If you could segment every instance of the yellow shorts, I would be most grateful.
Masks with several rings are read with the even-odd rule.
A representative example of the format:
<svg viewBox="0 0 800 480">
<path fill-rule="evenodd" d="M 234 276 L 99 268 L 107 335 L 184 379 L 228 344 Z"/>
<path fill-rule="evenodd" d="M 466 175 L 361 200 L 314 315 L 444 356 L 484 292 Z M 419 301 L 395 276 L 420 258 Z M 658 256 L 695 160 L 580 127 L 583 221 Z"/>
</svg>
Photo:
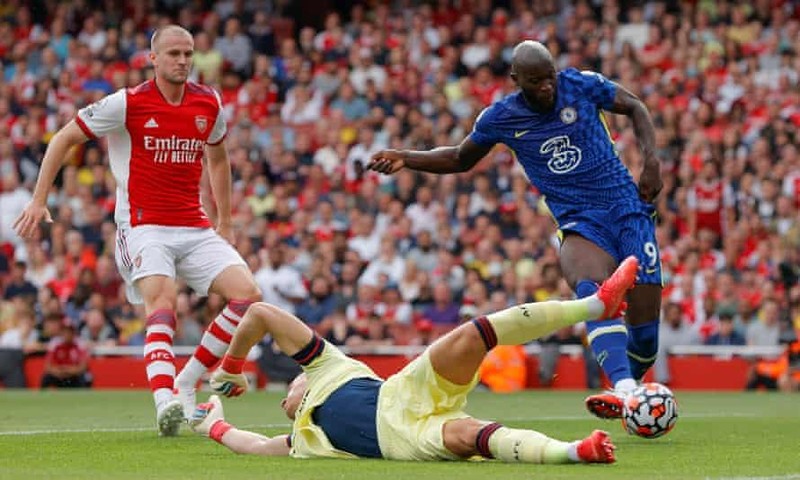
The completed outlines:
<svg viewBox="0 0 800 480">
<path fill-rule="evenodd" d="M 378 400 L 377 419 L 378 437 L 383 457 L 388 459 L 425 461 L 430 460 L 458 460 L 459 458 L 445 448 L 443 438 L 443 425 L 450 420 L 470 417 L 463 410 L 467 401 L 467 396 L 478 381 L 477 374 L 468 385 L 456 385 L 443 378 L 434 371 L 427 350 L 398 373 L 390 377 L 382 386 Z"/>
</svg>

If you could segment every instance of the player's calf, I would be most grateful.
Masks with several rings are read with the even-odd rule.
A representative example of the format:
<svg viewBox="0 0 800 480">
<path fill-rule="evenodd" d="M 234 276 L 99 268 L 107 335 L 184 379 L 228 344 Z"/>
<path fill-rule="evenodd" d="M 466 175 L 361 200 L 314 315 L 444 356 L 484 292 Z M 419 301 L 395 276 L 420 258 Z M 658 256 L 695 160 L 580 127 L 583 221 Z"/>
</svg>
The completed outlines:
<svg viewBox="0 0 800 480">
<path fill-rule="evenodd" d="M 658 339 L 659 319 L 657 319 L 646 323 L 637 325 L 628 325 L 628 335 L 627 354 L 633 378 L 637 380 L 641 380 L 647 371 L 656 362 L 658 347 Z"/>
<path fill-rule="evenodd" d="M 501 461 L 519 463 L 554 464 L 577 463 L 611 463 L 615 462 L 614 451 L 615 447 L 606 432 L 596 430 L 588 437 L 581 441 L 573 442 L 564 442 L 556 440 L 536 431 L 509 428 L 497 423 L 484 425 L 478 433 L 475 442 L 475 446 L 478 454 L 487 458 L 495 458 Z"/>
</svg>

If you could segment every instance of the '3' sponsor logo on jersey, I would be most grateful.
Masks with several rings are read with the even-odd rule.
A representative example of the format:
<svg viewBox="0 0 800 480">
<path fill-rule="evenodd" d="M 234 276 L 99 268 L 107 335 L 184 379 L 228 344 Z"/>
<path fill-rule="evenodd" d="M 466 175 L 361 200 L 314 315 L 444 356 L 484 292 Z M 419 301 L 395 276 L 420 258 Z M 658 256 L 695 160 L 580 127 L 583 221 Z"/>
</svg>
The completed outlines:
<svg viewBox="0 0 800 480">
<path fill-rule="evenodd" d="M 578 147 L 571 144 L 568 136 L 564 135 L 560 135 L 549 139 L 542 144 L 540 148 L 540 154 L 545 155 L 551 155 L 547 165 L 552 172 L 558 174 L 564 174 L 570 172 L 578 166 L 582 157 L 582 151 Z"/>
</svg>

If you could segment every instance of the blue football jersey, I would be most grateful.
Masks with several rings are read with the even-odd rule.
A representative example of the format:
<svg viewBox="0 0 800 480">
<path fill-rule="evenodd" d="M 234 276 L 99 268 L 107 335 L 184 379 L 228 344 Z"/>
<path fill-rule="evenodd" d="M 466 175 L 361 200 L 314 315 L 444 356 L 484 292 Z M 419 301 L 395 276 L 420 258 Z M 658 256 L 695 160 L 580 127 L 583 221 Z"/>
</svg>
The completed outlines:
<svg viewBox="0 0 800 480">
<path fill-rule="evenodd" d="M 589 208 L 598 209 L 617 207 L 622 204 L 639 205 L 638 189 L 629 172 L 617 155 L 601 110 L 611 108 L 616 94 L 616 86 L 600 74 L 567 69 L 557 73 L 557 94 L 554 110 L 546 113 L 536 112 L 530 108 L 520 91 L 507 96 L 485 109 L 477 119 L 470 137 L 474 143 L 485 146 L 503 143 L 512 150 L 532 183 L 545 196 L 548 206 L 559 224 L 574 214 Z"/>
</svg>

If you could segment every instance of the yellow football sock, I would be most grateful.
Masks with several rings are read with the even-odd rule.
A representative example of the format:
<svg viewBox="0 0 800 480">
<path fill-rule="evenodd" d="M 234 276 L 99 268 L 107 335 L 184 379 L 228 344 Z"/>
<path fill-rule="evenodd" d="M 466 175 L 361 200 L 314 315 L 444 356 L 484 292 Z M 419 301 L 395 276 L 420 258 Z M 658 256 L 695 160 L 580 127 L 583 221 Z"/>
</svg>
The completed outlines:
<svg viewBox="0 0 800 480">
<path fill-rule="evenodd" d="M 481 450 L 486 447 L 493 458 L 506 462 L 519 463 L 554 464 L 561 464 L 574 462 L 570 458 L 569 451 L 573 444 L 556 440 L 538 432 L 531 430 L 512 429 L 495 423 L 482 430 L 478 440 L 478 448 L 485 457 L 487 452 Z"/>
<path fill-rule="evenodd" d="M 564 301 L 551 301 L 518 305 L 474 320 L 475 324 L 482 336 L 489 350 L 496 345 L 516 345 L 523 344 L 554 332 L 561 328 L 598 317 L 604 311 L 604 305 L 595 295 L 580 300 Z"/>
</svg>

